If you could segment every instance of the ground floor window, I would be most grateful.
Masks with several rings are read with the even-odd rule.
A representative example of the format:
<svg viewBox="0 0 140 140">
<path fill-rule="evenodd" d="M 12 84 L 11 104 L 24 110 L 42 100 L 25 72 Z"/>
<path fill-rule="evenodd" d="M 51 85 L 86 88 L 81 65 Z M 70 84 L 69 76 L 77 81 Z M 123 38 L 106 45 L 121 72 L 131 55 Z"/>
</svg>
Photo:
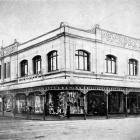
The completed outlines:
<svg viewBox="0 0 140 140">
<path fill-rule="evenodd" d="M 140 113 L 140 93 L 133 92 L 135 93 L 131 92 L 127 95 L 128 102 L 127 100 L 127 112 L 131 114 Z"/>
<path fill-rule="evenodd" d="M 121 92 L 110 92 L 108 96 L 108 103 L 109 107 L 108 110 L 109 108 L 109 113 L 124 113 L 125 109 L 125 97 L 123 93 Z"/>
<path fill-rule="evenodd" d="M 41 94 L 37 92 L 38 93 L 33 93 L 29 94 L 28 99 L 28 104 L 29 110 L 33 113 L 43 113 L 44 107 L 44 103 L 43 96 L 41 96 Z"/>
<path fill-rule="evenodd" d="M 72 114 L 83 114 L 83 108 L 84 104 L 83 95 L 81 93 L 74 91 L 61 92 L 56 91 L 52 91 L 47 93 L 46 94 L 46 113 L 49 114 L 67 114 L 68 109 L 69 107 L 69 113 Z"/>
<path fill-rule="evenodd" d="M 22 94 L 18 94 L 17 96 L 16 94 L 16 112 L 19 113 L 26 113 L 27 109 L 26 104 L 26 95 Z"/>
<path fill-rule="evenodd" d="M 68 92 L 67 95 L 67 99 L 68 97 L 67 102 L 68 103 L 69 101 L 70 107 L 70 113 L 73 114 L 83 114 L 84 112 L 83 113 L 84 101 L 84 97 L 81 93 L 77 92 Z"/>
<path fill-rule="evenodd" d="M 106 96 L 104 92 L 100 91 L 92 91 L 88 93 L 87 94 L 87 114 L 92 115 L 105 115 L 106 113 Z"/>
<path fill-rule="evenodd" d="M 6 96 L 4 99 L 4 111 L 8 112 L 12 111 L 12 106 L 13 108 L 12 104 L 13 105 L 12 97 L 10 96 Z"/>
</svg>

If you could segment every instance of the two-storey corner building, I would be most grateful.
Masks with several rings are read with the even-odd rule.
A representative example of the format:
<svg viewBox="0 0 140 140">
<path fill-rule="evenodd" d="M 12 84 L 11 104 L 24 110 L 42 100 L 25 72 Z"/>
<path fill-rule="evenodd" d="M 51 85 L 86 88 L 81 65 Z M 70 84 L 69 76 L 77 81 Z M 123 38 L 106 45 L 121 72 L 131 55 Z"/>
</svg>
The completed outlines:
<svg viewBox="0 0 140 140">
<path fill-rule="evenodd" d="M 139 66 L 140 58 L 140 40 L 112 32 L 102 29 L 97 25 L 91 30 L 85 30 L 73 27 L 63 23 L 61 23 L 60 27 L 54 30 L 28 41 L 23 43 L 19 43 L 16 41 L 11 45 L 1 48 L 0 55 L 0 111 L 3 116 L 11 113 L 15 115 L 29 116 L 29 114 L 36 115 L 42 115 L 44 119 L 50 116 L 67 115 L 71 114 L 71 116 L 78 115 L 83 115 L 91 116 L 100 115 L 123 114 L 127 115 L 132 114 L 138 114 L 140 111 L 140 64 Z"/>
</svg>

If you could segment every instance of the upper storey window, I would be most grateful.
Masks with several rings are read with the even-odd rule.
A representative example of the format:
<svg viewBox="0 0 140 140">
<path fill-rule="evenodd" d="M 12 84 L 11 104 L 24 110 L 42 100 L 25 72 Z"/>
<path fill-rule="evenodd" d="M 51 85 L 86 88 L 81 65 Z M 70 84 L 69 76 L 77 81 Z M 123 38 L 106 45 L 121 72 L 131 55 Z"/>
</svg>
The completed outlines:
<svg viewBox="0 0 140 140">
<path fill-rule="evenodd" d="M 116 57 L 112 55 L 107 55 L 106 58 L 106 72 L 109 73 L 116 74 Z"/>
<path fill-rule="evenodd" d="M 29 75 L 28 74 L 28 61 L 26 60 L 24 60 L 20 62 L 21 76 L 22 77 Z"/>
<path fill-rule="evenodd" d="M 90 70 L 89 57 L 89 53 L 88 53 L 85 51 L 81 50 L 77 50 L 75 54 L 76 58 L 76 69 L 81 70 L 89 71 Z"/>
<path fill-rule="evenodd" d="M 4 79 L 9 78 L 10 78 L 10 62 L 6 62 L 8 63 L 4 63 Z"/>
<path fill-rule="evenodd" d="M 129 59 L 129 75 L 130 75 L 134 76 L 138 74 L 138 61 L 134 59 Z"/>
<path fill-rule="evenodd" d="M 48 53 L 48 70 L 49 72 L 53 71 L 58 70 L 58 56 L 57 51 L 52 51 Z"/>
<path fill-rule="evenodd" d="M 33 74 L 40 74 L 41 72 L 41 57 L 42 56 L 38 55 L 34 57 L 33 60 Z"/>
</svg>

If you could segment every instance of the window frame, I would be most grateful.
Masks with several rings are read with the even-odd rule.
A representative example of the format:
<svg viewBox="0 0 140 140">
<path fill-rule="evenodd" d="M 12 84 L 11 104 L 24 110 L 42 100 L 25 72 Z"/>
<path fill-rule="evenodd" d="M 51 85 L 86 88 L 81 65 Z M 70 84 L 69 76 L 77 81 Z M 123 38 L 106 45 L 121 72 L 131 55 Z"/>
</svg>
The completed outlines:
<svg viewBox="0 0 140 140">
<path fill-rule="evenodd" d="M 76 62 L 76 68 L 77 70 L 90 71 L 90 53 L 86 52 L 88 51 L 82 50 L 76 50 L 75 54 Z M 80 61 L 81 60 L 83 61 Z"/>
<path fill-rule="evenodd" d="M 129 76 L 137 76 L 138 74 L 138 60 L 131 58 L 130 60 L 129 58 L 128 66 L 128 70 L 129 68 L 128 72 Z M 132 65 L 132 70 L 131 68 Z"/>
<path fill-rule="evenodd" d="M 28 74 L 28 60 L 22 60 L 20 63 L 20 76 L 23 77 L 27 76 Z M 27 69 L 26 71 L 25 67 L 26 65 Z"/>
<path fill-rule="evenodd" d="M 54 51 L 52 51 L 47 54 L 48 62 L 48 72 L 57 71 L 58 69 L 58 53 L 55 49 Z"/>
<path fill-rule="evenodd" d="M 41 70 L 42 66 L 41 67 L 42 63 L 42 60 L 40 55 L 35 56 L 32 60 L 33 60 L 33 74 L 41 74 Z"/>
<path fill-rule="evenodd" d="M 113 55 L 109 55 L 111 54 L 105 56 L 107 57 L 105 58 L 106 62 L 106 73 L 115 74 L 117 74 L 117 57 L 116 57 Z"/>
</svg>

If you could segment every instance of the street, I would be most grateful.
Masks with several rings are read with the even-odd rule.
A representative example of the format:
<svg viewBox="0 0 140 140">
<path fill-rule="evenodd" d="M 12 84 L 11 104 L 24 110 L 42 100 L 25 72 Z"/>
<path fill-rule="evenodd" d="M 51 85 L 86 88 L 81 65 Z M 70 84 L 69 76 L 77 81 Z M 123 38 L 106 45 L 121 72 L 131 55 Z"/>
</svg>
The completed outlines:
<svg viewBox="0 0 140 140">
<path fill-rule="evenodd" d="M 139 140 L 140 138 L 140 118 L 124 118 L 118 119 L 112 118 L 114 119 L 110 119 L 90 120 L 82 120 L 62 121 L 47 121 L 27 120 L 14 120 L 6 119 L 0 120 L 0 140 L 113 140 Z"/>
</svg>

